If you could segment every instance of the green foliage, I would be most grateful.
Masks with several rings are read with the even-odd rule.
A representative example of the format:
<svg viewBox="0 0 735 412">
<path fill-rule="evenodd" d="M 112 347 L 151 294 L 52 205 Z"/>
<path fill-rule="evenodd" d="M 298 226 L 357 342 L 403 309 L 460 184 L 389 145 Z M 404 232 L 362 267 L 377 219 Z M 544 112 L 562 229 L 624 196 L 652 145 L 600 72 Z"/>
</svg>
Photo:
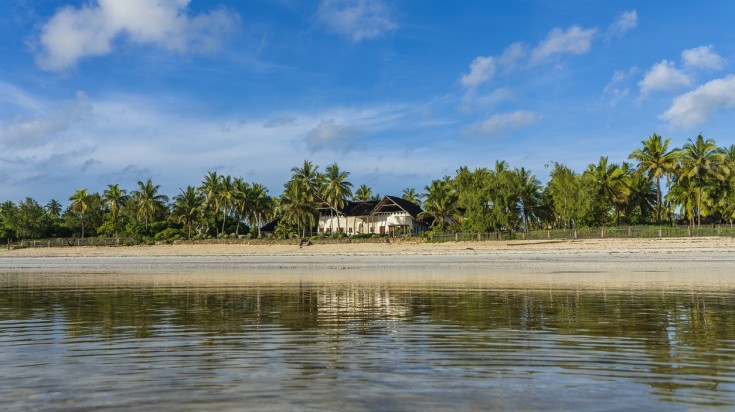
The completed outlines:
<svg viewBox="0 0 735 412">
<path fill-rule="evenodd" d="M 181 228 L 168 227 L 156 233 L 153 238 L 157 242 L 171 243 L 176 240 L 182 240 L 187 238 L 186 234 Z"/>
</svg>

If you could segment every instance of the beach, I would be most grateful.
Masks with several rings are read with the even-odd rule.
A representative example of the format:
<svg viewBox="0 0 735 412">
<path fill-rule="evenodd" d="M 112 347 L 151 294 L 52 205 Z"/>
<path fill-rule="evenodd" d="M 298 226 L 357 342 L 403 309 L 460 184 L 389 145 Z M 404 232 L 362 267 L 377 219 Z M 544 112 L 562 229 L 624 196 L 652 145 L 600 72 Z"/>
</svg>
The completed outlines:
<svg viewBox="0 0 735 412">
<path fill-rule="evenodd" d="M 615 273 L 710 273 L 727 274 L 735 269 L 735 239 L 720 237 L 692 238 L 614 239 L 559 240 L 555 241 L 497 241 L 430 243 L 360 243 L 297 245 L 205 244 L 103 247 L 31 248 L 0 251 L 0 270 L 41 270 L 60 271 L 83 270 L 130 270 L 138 268 L 161 270 L 272 270 L 293 269 L 318 271 L 355 269 L 360 270 L 395 269 L 428 273 L 460 269 L 471 270 L 500 270 L 522 273 L 575 273 L 582 272 Z"/>
</svg>

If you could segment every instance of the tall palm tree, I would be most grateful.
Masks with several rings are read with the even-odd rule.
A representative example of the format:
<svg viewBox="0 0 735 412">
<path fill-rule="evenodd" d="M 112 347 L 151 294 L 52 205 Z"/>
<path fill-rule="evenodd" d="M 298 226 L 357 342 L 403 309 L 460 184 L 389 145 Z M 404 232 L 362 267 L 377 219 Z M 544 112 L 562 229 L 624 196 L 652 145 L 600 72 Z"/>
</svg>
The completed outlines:
<svg viewBox="0 0 735 412">
<path fill-rule="evenodd" d="M 350 173 L 345 171 L 341 171 L 337 163 L 333 163 L 326 168 L 324 178 L 324 184 L 322 188 L 322 196 L 324 200 L 337 214 L 338 231 L 340 227 L 339 214 L 339 210 L 345 206 L 348 198 L 352 196 L 352 184 L 346 180 Z"/>
<path fill-rule="evenodd" d="M 219 194 L 221 190 L 221 176 L 218 175 L 216 171 L 210 171 L 205 176 L 199 188 L 200 193 L 204 196 L 207 219 L 212 216 L 208 213 L 213 210 L 215 214 L 218 212 L 220 204 L 220 198 Z M 215 230 L 218 231 L 216 223 L 216 217 L 215 220 Z"/>
<path fill-rule="evenodd" d="M 517 194 L 520 209 L 523 215 L 525 230 L 526 234 L 529 230 L 529 217 L 533 216 L 535 209 L 540 204 L 541 190 L 541 183 L 534 175 L 522 167 L 523 168 L 514 170 L 512 180 L 517 189 Z"/>
<path fill-rule="evenodd" d="M 261 237 L 261 228 L 268 217 L 272 215 L 274 210 L 272 198 L 268 194 L 267 188 L 262 185 L 257 183 L 253 183 L 248 192 L 248 201 L 249 205 L 247 217 L 251 225 L 257 225 L 258 237 Z"/>
<path fill-rule="evenodd" d="M 311 161 L 305 160 L 303 166 L 300 168 L 295 167 L 291 169 L 292 175 L 292 180 L 303 186 L 306 190 L 306 195 L 311 197 L 314 200 L 322 200 L 320 196 L 321 188 L 323 181 L 323 176 L 318 171 L 319 167 L 313 165 Z"/>
<path fill-rule="evenodd" d="M 174 202 L 173 206 L 172 213 L 180 222 L 186 224 L 188 228 L 188 238 L 192 239 L 192 233 L 193 223 L 198 219 L 201 214 L 205 198 L 197 188 L 188 185 L 185 190 L 180 189 L 181 193 L 173 197 Z"/>
<path fill-rule="evenodd" d="M 220 177 L 220 190 L 218 196 L 220 206 L 222 210 L 223 221 L 221 233 L 225 234 L 225 230 L 226 216 L 230 213 L 236 197 L 236 193 L 234 184 L 232 179 L 230 175 Z"/>
<path fill-rule="evenodd" d="M 402 192 L 402 199 L 409 201 L 418 205 L 421 205 L 421 196 L 415 189 L 411 187 L 412 188 L 404 188 Z"/>
<path fill-rule="evenodd" d="M 354 199 L 358 201 L 365 202 L 371 200 L 372 194 L 372 189 L 368 186 L 364 184 L 360 186 L 359 186 L 355 192 L 355 194 Z"/>
<path fill-rule="evenodd" d="M 158 194 L 161 185 L 154 185 L 150 177 L 146 182 L 138 181 L 138 190 L 131 192 L 131 195 L 137 209 L 137 215 L 138 219 L 144 218 L 146 235 L 148 233 L 149 223 L 153 213 L 156 209 L 164 207 L 166 202 L 169 200 L 167 196 Z"/>
<path fill-rule="evenodd" d="M 704 189 L 707 184 L 708 179 L 713 178 L 720 181 L 724 180 L 725 176 L 729 171 L 724 163 L 725 157 L 722 152 L 716 145 L 713 139 L 705 139 L 700 133 L 695 140 L 689 139 L 687 144 L 682 148 L 680 157 L 682 166 L 681 171 L 684 177 L 691 179 L 696 186 L 698 194 L 697 207 L 697 227 L 701 224 Z"/>
<path fill-rule="evenodd" d="M 81 236 L 83 239 L 85 234 L 84 221 L 84 217 L 91 205 L 92 200 L 92 196 L 89 194 L 87 189 L 79 189 L 68 199 L 72 202 L 71 205 L 71 210 L 79 214 L 81 221 Z"/>
<path fill-rule="evenodd" d="M 662 177 L 671 173 L 676 162 L 678 152 L 674 150 L 670 151 L 668 149 L 670 139 L 668 138 L 662 141 L 662 137 L 655 133 L 642 142 L 643 148 L 634 150 L 628 158 L 638 161 L 638 166 L 636 173 L 643 174 L 647 174 L 649 178 L 655 178 L 657 191 L 657 223 L 661 225 L 661 219 L 662 193 L 660 181 Z"/>
<path fill-rule="evenodd" d="M 233 184 L 233 209 L 234 209 L 237 221 L 236 230 L 236 235 L 239 235 L 239 228 L 243 219 L 247 218 L 251 206 L 250 197 L 250 185 L 241 178 L 239 177 L 234 179 Z"/>
<path fill-rule="evenodd" d="M 103 193 L 103 200 L 105 205 L 111 213 L 113 218 L 113 225 L 117 233 L 118 222 L 118 218 L 121 210 L 128 198 L 125 190 L 120 188 L 118 184 L 109 184 L 107 189 Z"/>
</svg>

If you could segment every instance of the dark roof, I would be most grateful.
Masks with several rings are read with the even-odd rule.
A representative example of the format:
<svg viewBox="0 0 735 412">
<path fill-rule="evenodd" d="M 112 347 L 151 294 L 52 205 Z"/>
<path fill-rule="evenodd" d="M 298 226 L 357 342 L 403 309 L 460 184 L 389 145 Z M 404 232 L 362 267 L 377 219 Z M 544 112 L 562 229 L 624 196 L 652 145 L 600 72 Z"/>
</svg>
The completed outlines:
<svg viewBox="0 0 735 412">
<path fill-rule="evenodd" d="M 380 200 L 373 200 L 364 202 L 360 201 L 348 201 L 343 208 L 338 211 L 344 216 L 365 216 L 379 212 L 391 212 L 404 211 L 410 214 L 414 219 L 418 219 L 418 214 L 423 211 L 419 205 L 401 198 L 393 196 L 385 196 Z M 325 215 L 329 214 L 330 207 L 325 202 L 319 208 L 321 214 Z"/>
<path fill-rule="evenodd" d="M 410 214 L 414 219 L 418 219 L 418 215 L 423 211 L 419 205 L 399 197 L 391 196 L 385 196 L 376 207 L 373 212 L 389 212 L 402 210 Z"/>
<path fill-rule="evenodd" d="M 377 204 L 380 202 L 375 200 L 373 201 L 361 202 L 357 202 L 349 201 L 348 203 L 342 211 L 346 216 L 362 216 L 369 215 Z"/>
<path fill-rule="evenodd" d="M 275 232 L 275 229 L 281 219 L 282 218 L 278 217 L 277 218 L 271 221 L 265 225 L 260 228 L 261 233 L 262 232 L 267 232 L 271 233 Z"/>
</svg>

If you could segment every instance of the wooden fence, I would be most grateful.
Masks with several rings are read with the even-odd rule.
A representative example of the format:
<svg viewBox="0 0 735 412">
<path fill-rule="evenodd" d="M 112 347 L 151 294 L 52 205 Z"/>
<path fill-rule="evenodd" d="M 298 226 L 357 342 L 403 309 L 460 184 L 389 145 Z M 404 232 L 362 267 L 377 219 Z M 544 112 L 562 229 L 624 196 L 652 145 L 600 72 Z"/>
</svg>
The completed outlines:
<svg viewBox="0 0 735 412">
<path fill-rule="evenodd" d="M 112 238 L 91 237 L 87 238 L 57 238 L 35 239 L 23 239 L 15 241 L 8 241 L 7 248 L 34 248 L 57 247 L 97 246 L 117 246 L 135 244 L 134 240 L 130 238 Z"/>
<path fill-rule="evenodd" d="M 435 242 L 460 241 L 507 240 L 511 239 L 526 240 L 534 240 L 551 239 L 555 240 L 566 239 L 632 238 L 690 237 L 718 236 L 735 237 L 735 227 L 721 225 L 699 227 L 677 226 L 635 226 L 563 229 L 537 230 L 526 233 L 522 231 L 512 232 L 488 232 L 484 233 L 454 232 L 435 233 L 431 235 L 430 240 Z"/>
</svg>

